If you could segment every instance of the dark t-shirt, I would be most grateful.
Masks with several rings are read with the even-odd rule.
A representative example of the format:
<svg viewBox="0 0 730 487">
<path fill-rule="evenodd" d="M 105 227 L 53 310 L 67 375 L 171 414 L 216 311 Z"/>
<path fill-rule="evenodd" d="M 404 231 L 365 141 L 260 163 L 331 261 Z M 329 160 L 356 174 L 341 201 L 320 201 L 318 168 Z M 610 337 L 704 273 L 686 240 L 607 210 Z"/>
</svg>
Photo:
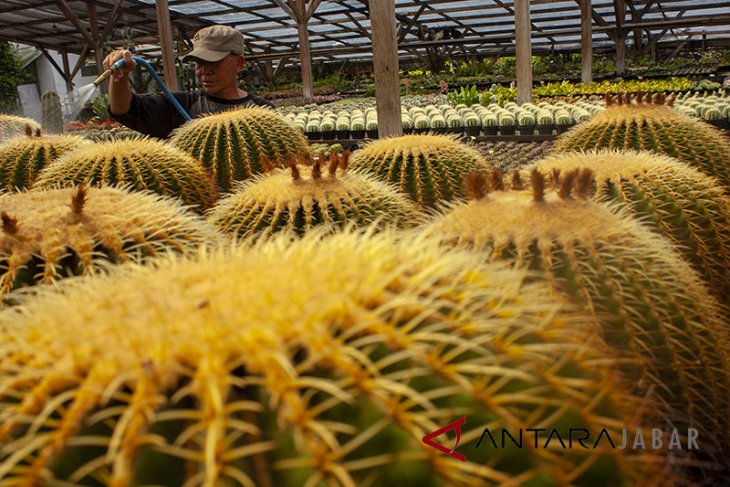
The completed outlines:
<svg viewBox="0 0 730 487">
<path fill-rule="evenodd" d="M 132 129 L 145 134 L 163 139 L 168 138 L 172 130 L 182 125 L 185 121 L 179 111 L 166 99 L 162 93 L 132 94 L 132 98 L 129 111 L 122 115 L 116 115 L 109 111 L 110 116 L 116 121 Z M 253 106 L 275 107 L 272 102 L 249 94 L 243 98 L 235 99 L 222 99 L 205 94 L 202 90 L 192 92 L 174 92 L 173 95 L 191 117 L 195 118 L 205 115 L 232 109 Z"/>
</svg>

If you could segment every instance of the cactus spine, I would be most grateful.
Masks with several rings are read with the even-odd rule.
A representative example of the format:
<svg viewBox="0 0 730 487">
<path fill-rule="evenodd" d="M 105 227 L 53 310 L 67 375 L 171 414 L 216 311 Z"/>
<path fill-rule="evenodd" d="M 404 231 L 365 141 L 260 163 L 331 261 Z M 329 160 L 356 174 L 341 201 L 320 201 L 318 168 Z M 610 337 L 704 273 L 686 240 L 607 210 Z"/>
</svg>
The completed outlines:
<svg viewBox="0 0 730 487">
<path fill-rule="evenodd" d="M 605 340 L 627 364 L 625 371 L 635 384 L 632 392 L 642 395 L 653 389 L 660 394 L 670 426 L 698 428 L 705 443 L 700 454 L 709 456 L 715 468 L 728 468 L 720 433 L 728 430 L 728 415 L 716 413 L 728 410 L 730 383 L 728 328 L 722 318 L 723 310 L 708 293 L 700 278 L 667 242 L 628 216 L 613 212 L 603 205 L 583 199 L 593 189 L 591 170 L 552 176 L 559 193 L 545 191 L 546 178 L 536 169 L 532 176 L 532 191 L 494 191 L 487 194 L 488 186 L 483 176 L 474 176 L 471 186 L 476 201 L 457 206 L 432 224 L 427 231 L 448 241 L 478 249 L 492 261 L 506 261 L 517 267 L 533 269 L 557 292 L 567 294 L 591 312 L 602 327 Z M 500 176 L 496 175 L 491 187 L 503 187 Z M 518 176 L 514 184 L 521 189 L 523 182 Z"/>
<path fill-rule="evenodd" d="M 608 108 L 587 122 L 579 125 L 561 136 L 554 147 L 556 152 L 597 149 L 614 149 L 650 151 L 671 156 L 689 164 L 716 178 L 726 189 L 730 188 L 730 144 L 718 129 L 704 122 L 681 114 L 671 108 L 673 98 L 664 106 L 665 96 L 657 94 L 650 100 L 650 94 L 633 96 L 629 95 L 620 96 L 616 99 L 607 96 Z"/>
<path fill-rule="evenodd" d="M 646 152 L 624 151 L 600 151 L 585 153 L 564 153 L 538 161 L 535 165 L 544 175 L 558 170 L 562 175 L 586 166 L 596 174 L 596 199 L 604 201 L 618 201 L 626 205 L 627 209 L 644 223 L 674 242 L 684 257 L 704 278 L 711 292 L 722 302 L 730 295 L 730 200 L 714 179 L 676 159 Z"/>
<path fill-rule="evenodd" d="M 42 95 L 41 99 L 42 111 L 42 127 L 44 132 L 52 134 L 59 134 L 63 133 L 63 116 L 60 98 L 55 91 L 48 91 Z"/>
<path fill-rule="evenodd" d="M 40 128 L 34 135 L 28 126 L 28 135 L 14 138 L 8 141 L 0 147 L 0 189 L 14 190 L 32 187 L 41 170 L 64 154 L 91 143 L 81 137 L 75 136 L 40 136 Z"/>
<path fill-rule="evenodd" d="M 222 191 L 231 191 L 236 181 L 244 180 L 264 171 L 264 159 L 276 167 L 284 167 L 289 158 L 308 154 L 308 143 L 303 134 L 292 124 L 272 110 L 263 108 L 243 108 L 196 119 L 175 130 L 172 139 L 173 144 L 189 153 L 201 162 L 213 175 Z"/>
<path fill-rule="evenodd" d="M 394 223 L 403 226 L 414 224 L 420 218 L 420 212 L 408 198 L 389 185 L 364 174 L 346 172 L 348 153 L 330 153 L 328 159 L 316 159 L 311 166 L 297 165 L 293 159 L 290 163 L 290 173 L 280 170 L 245 181 L 237 191 L 219 202 L 208 215 L 209 221 L 221 230 L 242 237 L 248 237 L 259 232 L 265 234 L 286 230 L 302 235 L 316 226 L 325 224 L 337 228 L 349 225 L 367 225 L 376 221 L 380 224 Z"/>
<path fill-rule="evenodd" d="M 400 190 L 410 195 L 413 200 L 423 208 L 434 207 L 462 196 L 461 184 L 463 176 L 469 172 L 484 170 L 488 165 L 479 151 L 450 137 L 434 135 L 408 135 L 403 137 L 389 138 L 371 142 L 362 149 L 354 153 L 351 159 L 353 168 L 364 171 L 397 185 Z"/>
<path fill-rule="evenodd" d="M 603 358 L 585 338 L 585 318 L 562 309 L 543 285 L 524 283 L 524 273 L 485 263 L 474 253 L 443 249 L 435 241 L 386 234 L 343 234 L 322 238 L 310 235 L 291 245 L 286 237 L 251 247 L 207 253 L 189 261 L 166 258 L 151 266 L 122 267 L 113 275 L 66 283 L 0 315 L 0 344 L 0 441 L 9 442 L 0 452 L 0 477 L 29 487 L 58 481 L 85 484 L 101 475 L 107 485 L 385 485 L 491 485 L 495 483 L 595 485 L 597 480 L 635 485 L 664 478 L 662 458 L 610 448 L 548 450 L 536 447 L 513 450 L 469 449 L 469 464 L 450 458 L 423 444 L 420 438 L 454 417 L 469 416 L 461 441 L 476 442 L 485 424 L 515 430 L 525 424 L 611 429 L 637 425 L 625 413 L 638 405 L 615 385 L 609 360 L 596 368 L 594 360 Z"/>
<path fill-rule="evenodd" d="M 145 137 L 104 142 L 85 146 L 74 152 L 66 154 L 45 168 L 39 176 L 34 188 L 45 189 L 60 186 L 71 186 L 81 183 L 97 187 L 127 185 L 132 189 L 141 191 L 148 190 L 162 195 L 180 198 L 183 204 L 190 205 L 200 212 L 212 206 L 219 196 L 214 182 L 201 165 L 186 153 L 160 141 Z"/>
<path fill-rule="evenodd" d="M 138 262 L 167 251 L 191 252 L 203 243 L 215 241 L 217 232 L 169 200 L 150 194 L 131 193 L 113 188 L 87 188 L 82 185 L 76 188 L 14 193 L 0 196 L 0 207 L 2 211 L 2 227 L 0 231 L 0 298 L 16 288 L 42 283 L 49 283 L 63 277 L 98 272 L 106 262 Z"/>
</svg>

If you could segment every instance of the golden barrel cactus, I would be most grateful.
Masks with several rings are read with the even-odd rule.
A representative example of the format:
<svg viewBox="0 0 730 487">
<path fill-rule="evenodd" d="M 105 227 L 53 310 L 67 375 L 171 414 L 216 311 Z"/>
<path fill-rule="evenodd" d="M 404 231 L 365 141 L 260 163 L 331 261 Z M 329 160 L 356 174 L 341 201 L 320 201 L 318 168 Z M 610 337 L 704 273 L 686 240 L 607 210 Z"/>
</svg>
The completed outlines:
<svg viewBox="0 0 730 487">
<path fill-rule="evenodd" d="M 434 135 L 406 135 L 406 136 L 376 140 L 352 154 L 351 167 L 374 175 L 397 186 L 403 192 L 409 194 L 411 198 L 423 208 L 435 207 L 442 203 L 462 197 L 462 181 L 464 176 L 470 172 L 486 170 L 488 164 L 478 150 L 458 141 L 453 137 Z"/>
<path fill-rule="evenodd" d="M 178 198 L 186 205 L 193 207 L 196 211 L 201 212 L 211 207 L 218 198 L 218 192 L 214 182 L 199 162 L 184 152 L 156 139 L 141 137 L 90 144 L 61 157 L 42 171 L 33 187 L 41 189 L 72 186 L 82 183 L 95 187 L 110 186 L 125 186 L 131 189 L 141 191 L 147 190 L 166 196 Z"/>
<path fill-rule="evenodd" d="M 525 284 L 523 273 L 483 262 L 477 254 L 443 249 L 435 241 L 386 233 L 309 235 L 291 245 L 286 237 L 249 247 L 203 254 L 192 260 L 167 258 L 148 266 L 119 267 L 113 275 L 66 282 L 0 314 L 0 443 L 0 477 L 18 485 L 87 484 L 98 482 L 117 487 L 132 485 L 273 486 L 446 485 L 596 485 L 598 481 L 635 486 L 668 478 L 662 453 L 612 449 L 606 440 L 596 448 L 552 448 L 496 449 L 475 446 L 485 426 L 515 430 L 526 427 L 589 428 L 594 439 L 602 427 L 618 438 L 617 428 L 652 425 L 641 412 L 652 413 L 651 405 L 625 395 L 615 381 L 611 363 L 591 341 L 585 318 L 570 311 L 539 284 Z M 422 437 L 461 416 L 468 417 L 459 448 L 469 459 L 464 463 L 422 443 Z"/>
<path fill-rule="evenodd" d="M 318 225 L 328 225 L 332 228 L 341 228 L 349 225 L 362 226 L 376 222 L 380 224 L 395 224 L 403 227 L 416 224 L 423 216 L 411 200 L 391 186 L 365 174 L 347 171 L 347 160 L 344 154 L 332 154 L 328 160 L 316 160 L 312 166 L 298 165 L 293 160 L 288 171 L 277 169 L 270 173 L 245 181 L 236 192 L 222 199 L 207 215 L 210 222 L 225 233 L 231 233 L 239 237 L 247 237 L 259 233 L 264 235 L 284 230 L 302 235 Z"/>
<path fill-rule="evenodd" d="M 254 107 L 228 111 L 199 118 L 185 124 L 174 131 L 171 142 L 202 162 L 217 182 L 221 191 L 227 192 L 232 190 L 236 181 L 241 181 L 264 172 L 266 162 L 278 167 L 284 167 L 289 158 L 303 156 L 309 153 L 309 145 L 303 133 L 280 115 L 268 108 Z"/>
<path fill-rule="evenodd" d="M 41 126 L 33 119 L 23 117 L 4 114 L 0 114 L 0 143 L 2 143 L 13 137 L 27 133 L 28 128 L 34 132 L 41 129 Z"/>
<path fill-rule="evenodd" d="M 660 394 L 668 424 L 682 428 L 697 427 L 704 442 L 702 451 L 693 453 L 706 456 L 709 471 L 729 468 L 723 445 L 723 435 L 730 423 L 729 415 L 717 413 L 730 409 L 730 331 L 722 316 L 727 312 L 710 295 L 700 277 L 666 241 L 623 212 L 612 211 L 608 206 L 584 199 L 593 190 L 593 177 L 590 169 L 554 177 L 555 191 L 546 190 L 546 179 L 539 170 L 532 173 L 532 190 L 500 190 L 489 192 L 489 185 L 481 175 L 470 176 L 471 191 L 476 199 L 466 204 L 456 205 L 427 228 L 425 233 L 439 236 L 446 242 L 480 251 L 486 260 L 509 262 L 513 267 L 533 270 L 536 279 L 547 282 L 555 292 L 566 295 L 589 311 L 600 326 L 605 341 L 625 364 L 624 370 L 633 382 L 632 393 L 641 395 L 653 390 Z M 514 186 L 523 187 L 522 179 L 517 177 Z"/>
<path fill-rule="evenodd" d="M 609 107 L 588 121 L 578 125 L 560 136 L 555 145 L 554 152 L 564 152 L 595 149 L 609 149 L 649 151 L 674 157 L 716 178 L 725 187 L 726 191 L 730 188 L 730 142 L 718 129 L 698 119 L 681 114 L 670 107 L 673 99 L 665 106 L 665 96 L 656 94 L 652 102 L 641 96 L 621 95 L 615 100 L 608 96 Z"/>
<path fill-rule="evenodd" d="M 38 133 L 34 134 L 30 129 L 25 136 L 15 137 L 0 146 L 0 189 L 14 190 L 28 188 L 33 184 L 42 169 L 65 153 L 72 151 L 84 145 L 91 144 L 86 139 L 76 136 L 65 135 L 42 136 Z"/>
<path fill-rule="evenodd" d="M 557 171 L 566 174 L 576 169 L 589 168 L 594 172 L 596 181 L 595 198 L 601 201 L 617 201 L 625 205 L 633 215 L 672 241 L 688 262 L 703 276 L 710 290 L 720 300 L 726 300 L 730 295 L 730 200 L 716 180 L 682 162 L 670 157 L 647 152 L 602 150 L 584 153 L 578 152 L 558 154 L 538 161 L 534 166 L 545 174 Z"/>
<path fill-rule="evenodd" d="M 75 188 L 13 193 L 0 196 L 0 214 L 2 219 L 0 231 L 0 298 L 15 288 L 50 282 L 72 275 L 90 274 L 104 268 L 106 263 L 141 262 L 168 251 L 187 253 L 194 251 L 201 245 L 215 242 L 218 234 L 199 217 L 187 212 L 173 201 L 152 194 L 130 193 L 119 189 L 107 188 L 100 189 L 81 187 Z"/>
</svg>

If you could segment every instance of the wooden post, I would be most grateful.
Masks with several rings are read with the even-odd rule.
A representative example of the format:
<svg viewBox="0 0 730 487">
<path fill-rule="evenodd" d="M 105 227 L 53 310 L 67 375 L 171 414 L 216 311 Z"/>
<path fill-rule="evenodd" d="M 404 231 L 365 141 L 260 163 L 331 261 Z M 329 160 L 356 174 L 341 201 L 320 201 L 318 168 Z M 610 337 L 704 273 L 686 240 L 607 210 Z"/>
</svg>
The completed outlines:
<svg viewBox="0 0 730 487">
<path fill-rule="evenodd" d="M 531 35 L 530 9 L 529 0 L 515 0 L 514 4 L 516 32 L 516 53 L 517 75 L 517 104 L 530 103 L 532 100 L 532 94 Z"/>
<path fill-rule="evenodd" d="M 625 46 L 626 34 L 624 31 L 623 26 L 625 19 L 625 11 L 626 7 L 625 0 L 614 0 L 614 4 L 616 21 L 616 75 L 623 75 L 625 70 L 626 44 Z"/>
<path fill-rule="evenodd" d="M 380 138 L 393 135 L 398 136 L 403 135 L 400 99 L 400 85 L 394 0 L 373 0 L 369 3 L 372 37 L 376 98 L 376 106 L 378 121 L 378 134 Z"/>
<path fill-rule="evenodd" d="M 305 0 L 297 0 L 296 6 L 299 10 L 300 14 L 296 19 L 297 23 L 300 51 L 300 62 L 303 90 L 303 94 L 305 101 L 311 101 L 313 98 L 313 81 L 311 59 L 309 39 L 307 27 L 308 20 L 304 15 Z"/>
<path fill-rule="evenodd" d="M 169 15 L 168 0 L 155 0 L 156 12 L 159 36 L 162 56 L 164 78 L 166 86 L 172 91 L 178 90 L 178 84 L 177 75 L 173 50 L 172 27 Z"/>
<path fill-rule="evenodd" d="M 102 41 L 99 36 L 99 32 L 95 0 L 89 0 L 87 3 L 89 17 L 89 21 L 91 29 L 91 36 L 94 42 L 92 46 L 95 56 L 96 70 L 99 75 L 104 71 L 103 66 L 103 61 L 104 57 L 102 49 Z M 100 89 L 103 94 L 107 92 L 106 84 L 102 84 Z"/>
<path fill-rule="evenodd" d="M 592 82 L 592 65 L 593 61 L 592 50 L 592 20 L 591 16 L 592 4 L 591 0 L 580 0 L 581 20 L 581 50 L 582 72 L 582 82 L 587 84 Z"/>
</svg>

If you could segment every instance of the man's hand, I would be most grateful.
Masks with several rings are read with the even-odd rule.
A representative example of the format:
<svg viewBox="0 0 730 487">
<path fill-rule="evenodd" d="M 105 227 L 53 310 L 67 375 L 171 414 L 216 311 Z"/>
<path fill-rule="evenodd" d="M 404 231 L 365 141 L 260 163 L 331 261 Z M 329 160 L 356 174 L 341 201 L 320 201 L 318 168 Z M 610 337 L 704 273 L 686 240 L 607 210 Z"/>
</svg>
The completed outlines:
<svg viewBox="0 0 730 487">
<path fill-rule="evenodd" d="M 132 53 L 127 50 L 117 50 L 112 52 L 103 60 L 103 66 L 104 70 L 108 69 L 118 61 L 121 59 L 125 59 L 125 64 L 119 69 L 114 72 L 111 79 L 115 82 L 120 81 L 122 78 L 126 78 L 128 74 L 136 68 L 136 63 L 132 58 Z"/>
</svg>

